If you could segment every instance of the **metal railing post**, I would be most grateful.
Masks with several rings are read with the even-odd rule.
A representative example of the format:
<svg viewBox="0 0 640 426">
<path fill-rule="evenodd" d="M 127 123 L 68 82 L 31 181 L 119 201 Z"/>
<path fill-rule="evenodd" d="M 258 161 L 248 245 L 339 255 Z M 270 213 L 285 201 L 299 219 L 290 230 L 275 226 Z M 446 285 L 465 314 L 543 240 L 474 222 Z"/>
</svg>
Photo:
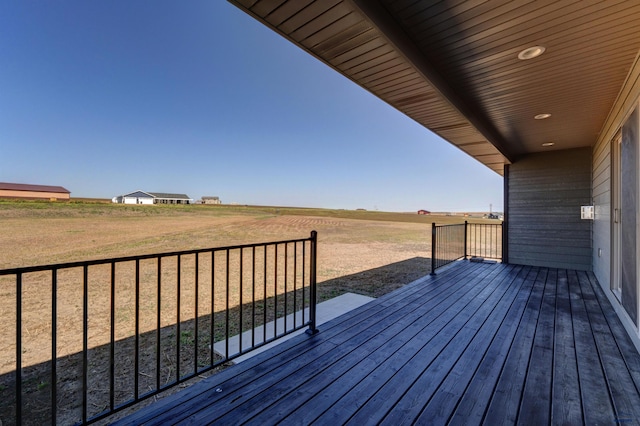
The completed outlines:
<svg viewBox="0 0 640 426">
<path fill-rule="evenodd" d="M 467 234 L 468 232 L 468 221 L 465 220 L 464 225 L 464 259 L 466 260 L 468 256 L 467 246 L 468 240 Z"/>
<path fill-rule="evenodd" d="M 22 273 L 18 273 L 16 276 L 16 351 L 16 371 L 15 375 L 16 379 L 15 387 L 16 403 L 16 425 L 22 425 Z"/>
<path fill-rule="evenodd" d="M 432 222 L 431 249 L 431 271 L 430 275 L 435 275 L 436 263 L 436 224 Z"/>
<path fill-rule="evenodd" d="M 505 254 L 504 256 L 505 250 L 505 231 L 504 222 L 503 222 L 498 225 L 498 229 L 500 230 L 501 238 L 500 250 L 499 254 L 497 251 L 498 258 L 502 261 L 505 261 Z M 497 237 L 496 239 L 496 248 L 497 246 Z"/>
<path fill-rule="evenodd" d="M 317 333 L 318 331 L 316 327 L 316 314 L 317 292 L 316 278 L 317 244 L 317 233 L 315 230 L 311 232 L 310 241 L 310 304 L 309 309 L 310 319 L 309 328 L 305 333 L 312 335 Z"/>
</svg>

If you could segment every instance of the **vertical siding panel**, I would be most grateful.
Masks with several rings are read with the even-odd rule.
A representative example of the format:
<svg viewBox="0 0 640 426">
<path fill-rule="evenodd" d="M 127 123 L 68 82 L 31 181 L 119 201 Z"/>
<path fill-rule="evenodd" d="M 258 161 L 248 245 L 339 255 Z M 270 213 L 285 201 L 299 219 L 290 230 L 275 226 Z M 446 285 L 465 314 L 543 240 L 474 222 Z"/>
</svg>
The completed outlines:
<svg viewBox="0 0 640 426">
<path fill-rule="evenodd" d="M 571 269 L 592 270 L 591 221 L 580 219 L 580 206 L 591 204 L 591 186 L 592 182 L 591 163 L 591 148 L 584 148 L 528 155 L 510 166 L 509 193 L 509 263 L 537 266 L 551 266 Z"/>
</svg>

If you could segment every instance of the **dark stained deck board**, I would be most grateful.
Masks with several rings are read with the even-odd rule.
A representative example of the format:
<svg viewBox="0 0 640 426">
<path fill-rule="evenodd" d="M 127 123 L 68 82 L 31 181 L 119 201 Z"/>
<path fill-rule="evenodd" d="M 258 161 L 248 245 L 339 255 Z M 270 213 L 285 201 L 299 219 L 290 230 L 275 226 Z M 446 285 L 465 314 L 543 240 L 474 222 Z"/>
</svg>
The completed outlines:
<svg viewBox="0 0 640 426">
<path fill-rule="evenodd" d="M 601 300 L 607 300 L 595 277 L 591 272 L 586 277 L 582 276 L 582 279 L 586 282 L 587 278 L 592 285 L 591 288 L 597 296 L 597 299 L 601 305 L 601 309 L 618 346 L 619 346 L 623 359 L 632 375 L 636 389 L 640 390 L 640 357 L 635 356 L 635 347 L 631 339 L 622 327 L 615 326 L 620 322 L 613 309 L 608 309 L 608 305 L 602 306 Z M 572 273 L 575 275 L 575 271 Z"/>
<path fill-rule="evenodd" d="M 508 281 L 502 280 L 500 287 L 508 285 L 507 292 L 497 291 L 492 294 L 492 300 L 488 299 L 479 310 L 474 313 L 468 324 L 457 333 L 455 337 L 438 356 L 427 370 L 423 372 L 401 399 L 384 418 L 384 424 L 402 424 L 417 421 L 423 424 L 444 424 L 448 419 L 460 395 L 456 398 L 457 393 L 461 394 L 460 383 L 468 383 L 473 372 L 478 366 L 483 354 L 512 305 L 524 280 L 520 278 L 513 279 L 513 275 L 505 277 Z M 428 403 L 424 405 L 423 391 L 433 395 Z M 522 273 L 522 268 L 514 271 L 519 277 Z"/>
<path fill-rule="evenodd" d="M 519 419 L 526 420 L 532 424 L 544 425 L 550 422 L 551 397 L 553 373 L 554 337 L 556 302 L 556 294 L 557 270 L 550 270 L 545 285 L 541 308 L 534 337 L 519 413 Z"/>
<path fill-rule="evenodd" d="M 500 347 L 504 340 L 504 335 L 511 336 L 515 333 L 519 319 L 524 311 L 533 280 L 527 279 L 531 271 L 532 267 L 525 267 L 520 272 L 512 287 L 514 294 L 504 298 L 492 313 L 492 318 L 484 323 L 454 367 L 449 373 L 431 400 L 424 408 L 417 419 L 417 423 L 446 424 L 453 415 L 463 395 L 469 392 L 468 386 L 460 386 L 460 383 L 470 383 L 482 365 L 487 366 L 500 365 L 499 355 L 501 351 L 489 351 L 493 347 Z M 471 390 L 472 394 L 477 398 L 480 394 L 490 395 L 490 393 Z M 482 384 L 486 385 L 489 381 L 485 377 Z"/>
<path fill-rule="evenodd" d="M 527 311 L 527 306 L 532 302 L 533 294 L 532 289 L 540 269 L 534 266 L 528 270 L 523 289 L 518 295 L 516 302 L 512 308 L 511 317 L 506 317 L 480 364 L 457 402 L 457 406 L 450 417 L 450 421 L 455 424 L 480 424 L 504 366 L 505 362 L 504 354 L 508 352 L 514 341 L 515 336 Z M 521 311 L 517 311 L 521 306 Z"/>
<path fill-rule="evenodd" d="M 537 275 L 527 307 L 511 346 L 506 355 L 505 363 L 491 397 L 483 423 L 489 425 L 512 424 L 516 423 L 532 346 L 541 306 L 543 293 L 548 271 L 542 268 Z"/>
<path fill-rule="evenodd" d="M 411 304 L 420 310 L 406 309 L 396 310 L 396 315 L 390 316 L 382 323 L 376 318 L 362 325 L 367 330 L 375 329 L 384 331 L 378 333 L 374 339 L 365 339 L 366 343 L 362 344 L 359 339 L 350 338 L 340 344 L 346 351 L 334 351 L 331 358 L 328 362 L 333 362 L 330 368 L 336 368 L 335 361 L 341 361 L 345 358 L 349 358 L 345 364 L 352 365 L 374 350 L 384 341 L 397 338 L 409 324 L 413 325 L 427 320 L 433 316 L 437 321 L 444 317 L 438 313 L 434 314 L 432 310 L 427 313 L 425 307 L 433 305 L 430 303 L 422 304 L 419 298 Z M 303 372 L 290 375 L 291 380 L 279 382 L 277 386 L 271 387 L 268 392 L 264 392 L 239 409 L 229 414 L 225 417 L 217 417 L 219 413 L 204 413 L 194 418 L 196 423 L 209 422 L 214 420 L 219 421 L 223 424 L 244 422 L 261 413 L 263 407 L 269 407 L 274 401 L 284 397 L 306 380 L 311 380 L 315 377 L 322 374 L 324 368 L 321 361 L 308 363 L 308 368 Z M 451 297 L 446 300 L 455 299 L 454 304 L 460 300 L 473 299 L 468 293 L 473 293 L 475 289 L 469 289 L 465 287 L 451 287 L 444 292 L 453 291 L 452 295 L 462 297 Z M 434 308 L 438 308 L 443 305 L 440 298 Z M 357 351 L 355 354 L 347 352 L 349 349 Z M 290 404 L 286 404 L 288 410 L 293 408 Z M 387 327 L 391 328 L 392 333 L 387 333 Z"/>
<path fill-rule="evenodd" d="M 299 336 L 122 419 L 118 424 L 263 424 L 281 422 L 285 424 L 402 424 L 416 422 L 420 424 L 613 424 L 617 421 L 635 422 L 640 419 L 640 357 L 591 272 L 511 265 L 459 262 L 434 276 L 424 278 L 321 326 L 319 334 Z"/>
<path fill-rule="evenodd" d="M 633 421 L 638 422 L 640 418 L 640 404 L 637 397 L 637 391 L 635 384 L 620 352 L 619 347 L 602 312 L 601 305 L 597 299 L 593 289 L 589 284 L 581 287 L 583 291 L 583 298 L 591 324 L 594 338 L 596 341 L 601 359 L 602 368 L 607 379 L 616 415 L 616 419 L 628 423 L 628 419 L 634 419 Z"/>
<path fill-rule="evenodd" d="M 361 359 L 344 360 L 352 365 L 352 371 L 347 375 L 321 372 L 317 378 L 315 384 L 323 387 L 323 393 L 319 395 L 314 391 L 304 390 L 308 398 L 287 416 L 287 421 L 305 424 L 314 420 L 371 374 L 375 375 L 373 382 L 380 382 L 381 378 L 379 371 L 383 375 L 394 370 L 388 366 L 399 356 L 408 357 L 417 350 L 413 346 L 422 342 L 418 335 L 443 326 L 451 313 L 456 311 L 454 304 L 459 306 L 468 302 L 476 296 L 480 288 L 469 289 L 461 298 L 459 292 L 452 293 L 446 300 L 442 300 L 435 308 L 427 313 L 421 311 L 418 318 L 405 317 L 400 319 L 397 324 L 400 329 L 399 333 Z M 268 419 L 273 410 L 268 409 L 255 419 L 259 421 L 261 418 Z M 300 392 L 295 397 L 300 400 Z M 363 387 L 367 389 L 367 383 Z M 464 291 L 462 287 L 457 288 Z"/>
<path fill-rule="evenodd" d="M 164 415 L 166 409 L 171 408 L 172 419 L 178 419 L 202 406 L 201 398 L 208 402 L 216 402 L 240 389 L 245 390 L 247 386 L 274 371 L 282 370 L 279 374 L 290 373 L 293 360 L 304 355 L 309 363 L 313 362 L 316 356 L 321 357 L 324 353 L 316 349 L 328 343 L 335 346 L 330 340 L 335 339 L 338 343 L 347 342 L 352 345 L 357 343 L 354 336 L 363 337 L 361 324 L 374 320 L 381 321 L 395 313 L 405 313 L 412 303 L 422 303 L 428 308 L 428 301 L 433 300 L 434 305 L 438 305 L 446 293 L 464 288 L 448 285 L 464 277 L 466 270 L 472 270 L 468 264 L 466 268 L 451 269 L 443 273 L 439 280 L 431 286 L 421 286 L 419 281 L 386 296 L 371 302 L 366 310 L 355 310 L 321 327 L 322 332 L 309 339 L 291 339 L 235 367 L 233 373 L 226 369 L 215 377 L 221 379 L 215 383 L 208 381 L 203 381 L 181 392 L 181 403 L 179 407 L 173 407 L 174 403 L 170 398 L 163 400 L 141 413 L 134 415 L 136 422 L 145 422 L 152 425 L 156 421 L 162 425 L 163 419 L 155 417 Z M 484 267 L 476 272 L 481 275 L 489 268 Z M 376 328 L 364 327 L 365 330 L 376 332 Z M 267 382 L 261 382 L 262 387 Z M 223 388 L 223 392 L 216 391 Z"/>
<path fill-rule="evenodd" d="M 569 284 L 566 270 L 559 270 L 556 289 L 555 324 L 552 387 L 551 400 L 553 404 L 551 408 L 551 424 L 579 424 L 583 423 L 582 411 L 576 354 L 572 317 L 569 293 Z"/>
<path fill-rule="evenodd" d="M 370 361 L 368 365 L 361 367 L 357 376 L 350 375 L 341 377 L 325 390 L 322 395 L 317 395 L 304 406 L 293 412 L 287 419 L 306 422 L 313 420 L 338 401 L 342 404 L 349 404 L 348 399 L 343 398 L 345 394 L 350 393 L 350 398 L 357 400 L 361 397 L 359 393 L 369 394 L 392 376 L 394 372 L 416 353 L 427 341 L 422 337 L 424 334 L 433 335 L 436 331 L 440 330 L 454 317 L 458 307 L 468 304 L 479 292 L 479 287 L 454 300 L 455 304 L 442 304 L 439 310 L 434 312 L 437 316 L 428 318 L 428 322 L 422 321 L 409 325 L 406 329 L 410 338 L 397 340 L 402 344 L 396 351 L 390 351 L 386 348 L 371 354 L 365 360 Z"/>
<path fill-rule="evenodd" d="M 571 308 L 572 312 L 576 357 L 579 375 L 581 398 L 584 402 L 583 407 L 583 416 L 586 424 L 605 424 L 611 421 L 611 414 L 613 410 L 605 376 L 601 369 L 595 369 L 591 367 L 600 364 L 599 355 L 582 295 L 579 278 L 575 272 L 570 271 L 569 275 Z M 588 371 L 590 374 L 581 374 Z"/>
<path fill-rule="evenodd" d="M 446 315 L 441 315 L 437 320 L 438 324 L 435 328 L 412 340 L 412 345 L 396 355 L 378 369 L 382 372 L 372 380 L 363 381 L 362 385 L 353 389 L 328 411 L 318 418 L 318 424 L 340 424 L 349 421 L 354 424 L 376 423 L 396 404 L 406 390 L 433 361 L 454 337 L 457 331 L 467 324 L 469 320 L 486 299 L 494 293 L 496 280 L 491 280 L 484 288 L 478 286 L 482 290 L 470 300 L 462 300 L 464 308 L 448 310 Z M 388 371 L 393 373 L 388 378 L 383 375 Z M 489 277 L 493 278 L 499 275 L 494 273 Z M 380 380 L 381 375 L 386 380 Z"/>
</svg>

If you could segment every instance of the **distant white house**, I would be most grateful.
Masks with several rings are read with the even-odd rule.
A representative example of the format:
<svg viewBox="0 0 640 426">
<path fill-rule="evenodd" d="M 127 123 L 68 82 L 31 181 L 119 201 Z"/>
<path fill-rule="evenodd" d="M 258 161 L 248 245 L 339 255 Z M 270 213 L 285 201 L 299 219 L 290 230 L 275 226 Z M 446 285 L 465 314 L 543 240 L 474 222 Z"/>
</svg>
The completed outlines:
<svg viewBox="0 0 640 426">
<path fill-rule="evenodd" d="M 123 195 L 114 197 L 112 200 L 113 203 L 134 204 L 143 204 L 147 205 L 156 204 L 192 204 L 194 200 L 185 194 L 161 193 L 155 193 L 138 190 L 138 191 Z"/>
<path fill-rule="evenodd" d="M 203 196 L 202 199 L 202 203 L 205 204 L 221 204 L 221 201 L 218 196 Z"/>
</svg>

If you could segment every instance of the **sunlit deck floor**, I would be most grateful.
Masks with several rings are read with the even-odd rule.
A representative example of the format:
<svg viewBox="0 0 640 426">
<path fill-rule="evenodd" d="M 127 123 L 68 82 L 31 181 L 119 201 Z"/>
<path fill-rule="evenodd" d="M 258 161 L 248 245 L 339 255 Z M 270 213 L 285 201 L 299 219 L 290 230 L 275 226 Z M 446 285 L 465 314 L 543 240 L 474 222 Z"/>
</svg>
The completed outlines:
<svg viewBox="0 0 640 426">
<path fill-rule="evenodd" d="M 500 264 L 477 264 L 463 261 L 433 277 L 427 277 L 367 304 L 324 325 L 316 336 L 302 335 L 122 419 L 123 424 L 204 424 L 208 423 L 299 424 L 398 424 L 416 421 L 420 424 L 590 424 L 640 423 L 640 357 L 591 273 Z"/>
</svg>

